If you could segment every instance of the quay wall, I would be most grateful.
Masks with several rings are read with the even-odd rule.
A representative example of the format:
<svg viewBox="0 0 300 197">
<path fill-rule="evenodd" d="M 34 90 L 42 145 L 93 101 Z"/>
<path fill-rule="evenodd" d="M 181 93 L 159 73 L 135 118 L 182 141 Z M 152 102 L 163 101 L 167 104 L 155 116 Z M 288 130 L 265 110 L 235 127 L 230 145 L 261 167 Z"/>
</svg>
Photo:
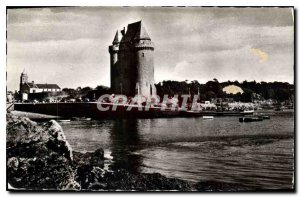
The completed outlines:
<svg viewBox="0 0 300 197">
<path fill-rule="evenodd" d="M 19 111 L 36 113 L 66 118 L 79 117 L 87 117 L 95 119 L 112 118 L 143 118 L 180 117 L 187 117 L 210 116 L 239 116 L 250 115 L 254 113 L 232 112 L 224 112 L 208 111 L 204 111 L 197 113 L 189 113 L 185 111 L 177 111 L 167 110 L 163 111 L 159 108 L 151 108 L 147 111 L 143 107 L 141 111 L 138 107 L 132 107 L 131 110 L 127 111 L 128 106 L 120 105 L 117 106 L 117 110 L 112 110 L 113 104 L 101 104 L 104 108 L 108 107 L 110 109 L 106 111 L 100 111 L 97 107 L 97 102 L 82 102 L 78 103 L 39 103 L 35 104 L 31 103 L 22 103 L 14 104 L 14 110 Z"/>
<path fill-rule="evenodd" d="M 36 113 L 58 116 L 69 118 L 76 117 L 88 117 L 96 119 L 101 118 L 145 118 L 166 117 L 170 117 L 179 116 L 179 111 L 161 111 L 158 109 L 154 109 L 156 110 L 151 109 L 148 111 L 139 111 L 137 107 L 132 108 L 132 110 L 128 111 L 126 110 L 127 108 L 123 106 L 118 106 L 116 111 L 111 111 L 112 105 L 101 104 L 104 107 L 109 107 L 109 111 L 100 111 L 97 107 L 97 102 L 82 102 L 78 103 L 35 103 L 37 104 L 29 103 L 23 103 L 15 104 L 14 109 L 18 111 L 22 111 Z"/>
</svg>

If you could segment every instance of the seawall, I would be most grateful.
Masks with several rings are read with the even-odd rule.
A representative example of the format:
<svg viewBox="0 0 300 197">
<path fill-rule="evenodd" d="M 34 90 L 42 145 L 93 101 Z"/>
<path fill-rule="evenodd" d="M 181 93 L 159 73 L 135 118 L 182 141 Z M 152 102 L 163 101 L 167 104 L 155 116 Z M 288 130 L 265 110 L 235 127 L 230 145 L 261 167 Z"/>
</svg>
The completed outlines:
<svg viewBox="0 0 300 197">
<path fill-rule="evenodd" d="M 15 104 L 14 109 L 20 111 L 44 114 L 69 118 L 74 117 L 88 117 L 96 119 L 99 118 L 144 118 L 167 117 L 176 117 L 180 115 L 178 111 L 161 111 L 160 108 L 151 108 L 147 112 L 144 107 L 140 110 L 135 105 L 131 110 L 127 110 L 127 106 L 122 105 L 118 105 L 115 111 L 112 110 L 113 106 L 112 104 L 102 104 L 103 107 L 109 109 L 106 111 L 100 111 L 97 107 L 97 102 L 81 102 L 79 103 L 39 103 L 35 104 L 31 103 L 21 103 Z"/>
</svg>

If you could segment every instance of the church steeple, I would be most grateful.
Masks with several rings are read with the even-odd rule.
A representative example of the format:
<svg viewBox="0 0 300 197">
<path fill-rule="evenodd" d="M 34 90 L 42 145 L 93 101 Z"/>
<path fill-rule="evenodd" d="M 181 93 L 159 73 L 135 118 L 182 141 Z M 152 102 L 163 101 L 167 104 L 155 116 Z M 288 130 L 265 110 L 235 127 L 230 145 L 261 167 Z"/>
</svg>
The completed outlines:
<svg viewBox="0 0 300 197">
<path fill-rule="evenodd" d="M 27 75 L 25 71 L 25 69 L 24 67 L 22 74 L 23 74 Z"/>
<path fill-rule="evenodd" d="M 21 72 L 20 80 L 20 84 L 24 84 L 28 82 L 28 76 L 25 71 L 25 67 L 22 73 Z"/>
<path fill-rule="evenodd" d="M 113 41 L 112 44 L 118 44 L 119 42 L 119 37 L 118 33 L 119 35 L 118 31 L 118 29 L 116 33 Z"/>
</svg>

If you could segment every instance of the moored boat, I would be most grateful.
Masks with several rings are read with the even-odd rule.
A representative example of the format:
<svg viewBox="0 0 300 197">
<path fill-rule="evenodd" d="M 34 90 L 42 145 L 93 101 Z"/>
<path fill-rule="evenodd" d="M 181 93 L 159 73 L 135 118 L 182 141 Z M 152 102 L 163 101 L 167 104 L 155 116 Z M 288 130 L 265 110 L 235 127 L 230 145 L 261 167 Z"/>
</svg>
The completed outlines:
<svg viewBox="0 0 300 197">
<path fill-rule="evenodd" d="M 250 109 L 252 110 L 245 110 L 239 113 L 246 115 L 250 115 L 254 113 L 254 109 Z"/>
<path fill-rule="evenodd" d="M 270 119 L 270 116 L 264 115 L 259 115 L 258 117 L 262 118 L 263 119 Z"/>
<path fill-rule="evenodd" d="M 264 119 L 260 117 L 240 117 L 239 120 L 239 122 L 252 122 L 261 121 Z"/>
</svg>

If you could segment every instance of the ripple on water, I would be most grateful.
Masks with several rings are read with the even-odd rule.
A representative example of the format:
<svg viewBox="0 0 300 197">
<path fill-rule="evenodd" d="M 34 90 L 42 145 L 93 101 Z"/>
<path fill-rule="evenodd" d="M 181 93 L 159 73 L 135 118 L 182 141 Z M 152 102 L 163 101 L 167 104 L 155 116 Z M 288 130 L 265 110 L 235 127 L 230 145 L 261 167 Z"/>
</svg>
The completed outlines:
<svg viewBox="0 0 300 197">
<path fill-rule="evenodd" d="M 184 177 L 190 181 L 215 180 L 219 180 L 234 183 L 242 183 L 248 186 L 256 188 L 258 187 L 265 188 L 292 188 L 293 162 L 292 146 L 290 146 L 292 139 L 274 140 L 268 140 L 263 143 L 250 142 L 244 139 L 237 143 L 222 142 L 216 147 L 216 141 L 194 142 L 177 142 L 173 143 L 169 146 L 161 146 L 160 148 L 142 151 L 145 156 L 143 170 L 146 172 L 153 172 L 159 169 L 159 172 L 165 175 L 180 178 Z M 282 148 L 282 144 L 289 144 L 286 148 L 287 150 L 277 150 Z M 172 172 L 175 168 L 177 173 Z M 173 146 L 173 150 L 169 148 Z"/>
</svg>

